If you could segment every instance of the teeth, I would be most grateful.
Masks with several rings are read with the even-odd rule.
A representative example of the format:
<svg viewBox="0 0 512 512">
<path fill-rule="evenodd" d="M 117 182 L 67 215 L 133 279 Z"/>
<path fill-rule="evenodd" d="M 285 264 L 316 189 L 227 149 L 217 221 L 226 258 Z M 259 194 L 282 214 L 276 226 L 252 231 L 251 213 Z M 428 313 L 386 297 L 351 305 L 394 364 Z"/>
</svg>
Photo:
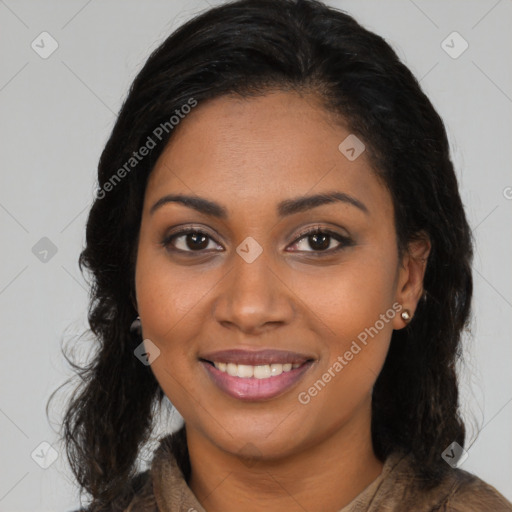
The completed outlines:
<svg viewBox="0 0 512 512">
<path fill-rule="evenodd" d="M 218 362 L 214 362 L 214 366 L 221 371 L 227 373 L 231 376 L 243 378 L 251 378 L 264 379 L 280 375 L 284 372 L 288 372 L 301 366 L 299 363 L 292 364 L 288 363 L 284 364 L 275 363 L 270 365 L 257 365 L 257 366 Z"/>
<path fill-rule="evenodd" d="M 273 364 L 270 366 L 271 370 L 271 374 L 272 376 L 276 376 L 280 375 L 283 371 L 283 365 L 281 364 Z"/>
<path fill-rule="evenodd" d="M 232 363 L 228 363 L 227 366 L 227 373 L 232 376 L 238 376 L 238 365 Z"/>
<path fill-rule="evenodd" d="M 253 376 L 258 379 L 262 379 L 271 377 L 271 369 L 270 365 L 258 365 L 260 366 L 255 366 L 253 372 Z"/>
<path fill-rule="evenodd" d="M 249 365 L 235 365 L 235 364 L 232 366 L 237 367 L 238 371 L 237 372 L 237 376 L 243 378 L 249 378 L 253 376 L 253 367 Z"/>
</svg>

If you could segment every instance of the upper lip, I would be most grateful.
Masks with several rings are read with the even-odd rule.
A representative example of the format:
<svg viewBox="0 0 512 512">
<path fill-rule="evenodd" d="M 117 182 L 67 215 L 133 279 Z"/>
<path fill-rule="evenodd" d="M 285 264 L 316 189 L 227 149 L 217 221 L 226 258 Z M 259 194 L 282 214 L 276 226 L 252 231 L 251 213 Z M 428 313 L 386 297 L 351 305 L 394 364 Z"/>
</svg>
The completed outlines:
<svg viewBox="0 0 512 512">
<path fill-rule="evenodd" d="M 218 362 L 240 364 L 250 365 L 254 366 L 272 364 L 302 364 L 314 357 L 304 354 L 289 351 L 268 349 L 255 351 L 251 351 L 240 349 L 231 349 L 229 350 L 224 350 L 208 353 L 200 356 L 200 359 L 212 362 Z"/>
</svg>

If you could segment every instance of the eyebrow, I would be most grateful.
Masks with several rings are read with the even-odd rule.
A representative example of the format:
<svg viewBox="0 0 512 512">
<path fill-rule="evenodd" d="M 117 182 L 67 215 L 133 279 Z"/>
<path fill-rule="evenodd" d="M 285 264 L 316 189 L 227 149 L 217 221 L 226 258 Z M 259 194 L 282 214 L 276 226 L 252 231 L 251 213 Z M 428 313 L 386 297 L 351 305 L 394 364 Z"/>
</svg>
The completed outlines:
<svg viewBox="0 0 512 512">
<path fill-rule="evenodd" d="M 285 217 L 324 205 L 339 202 L 351 205 L 359 209 L 369 215 L 369 209 L 359 200 L 345 193 L 337 191 L 333 191 L 314 195 L 284 200 L 278 203 L 277 210 L 279 217 Z M 217 203 L 198 196 L 192 196 L 181 194 L 171 194 L 163 197 L 154 203 L 150 210 L 151 215 L 158 209 L 164 205 L 170 203 L 178 203 L 193 209 L 203 214 L 221 219 L 227 219 L 228 215 L 226 208 Z"/>
</svg>

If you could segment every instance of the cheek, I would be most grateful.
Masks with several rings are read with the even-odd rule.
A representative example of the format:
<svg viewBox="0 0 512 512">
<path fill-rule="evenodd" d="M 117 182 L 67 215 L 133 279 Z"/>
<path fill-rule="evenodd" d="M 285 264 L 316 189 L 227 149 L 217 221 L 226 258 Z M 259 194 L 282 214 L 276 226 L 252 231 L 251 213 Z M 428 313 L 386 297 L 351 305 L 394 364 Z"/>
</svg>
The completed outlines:
<svg viewBox="0 0 512 512">
<path fill-rule="evenodd" d="M 357 301 L 355 295 L 349 295 L 349 302 L 340 300 L 341 311 L 332 304 L 329 317 L 324 316 L 326 322 L 334 332 L 323 338 L 323 357 L 319 362 L 318 367 L 297 391 L 296 399 L 305 417 L 301 429 L 321 432 L 324 436 L 327 432 L 336 430 L 353 416 L 363 407 L 369 407 L 372 389 L 386 359 L 392 331 L 392 318 L 395 312 L 380 300 L 369 299 L 360 288 L 361 300 Z M 380 314 L 384 315 L 385 320 L 381 319 Z M 391 312 L 386 317 L 386 310 Z"/>
<path fill-rule="evenodd" d="M 187 270 L 174 269 L 170 272 L 170 266 L 159 251 L 143 245 L 139 250 L 137 261 L 135 284 L 136 283 L 138 311 L 142 321 L 144 339 L 150 339 L 160 350 L 159 356 L 151 363 L 151 370 L 165 394 L 182 415 L 190 419 L 197 415 L 190 397 L 199 394 L 194 389 L 197 384 L 191 376 L 190 367 L 195 356 L 194 346 L 190 341 L 196 338 L 195 333 L 199 328 L 196 322 L 189 321 L 196 305 L 200 299 L 199 291 L 195 291 L 195 287 L 188 285 L 185 276 Z"/>
<path fill-rule="evenodd" d="M 205 291 L 213 287 L 215 282 L 211 273 L 198 271 L 192 266 L 184 266 L 172 265 L 164 250 L 151 248 L 146 245 L 140 247 L 136 267 L 136 278 L 137 302 L 144 330 L 144 336 L 155 340 L 166 348 L 170 348 L 178 338 L 184 339 L 192 338 L 195 331 L 201 327 L 197 321 L 189 321 L 201 307 L 201 301 L 204 301 Z"/>
<path fill-rule="evenodd" d="M 221 276 L 218 272 L 199 270 L 192 265 L 186 266 L 173 265 L 164 251 L 153 247 L 143 239 L 138 253 L 135 279 L 138 309 L 142 322 L 144 339 L 149 339 L 160 349 L 160 355 L 151 363 L 151 368 L 163 391 L 183 416 L 192 421 L 198 416 L 197 403 L 202 394 L 202 387 L 206 384 L 194 375 L 197 365 L 197 358 L 200 348 L 197 344 L 207 336 L 205 306 L 208 302 L 208 291 L 213 292 Z"/>
<path fill-rule="evenodd" d="M 301 283 L 300 288 L 295 289 L 308 310 L 312 312 L 311 318 L 321 320 L 320 325 L 324 327 L 325 334 L 332 340 L 339 340 L 341 350 L 348 340 L 356 339 L 360 333 L 373 326 L 378 321 L 378 330 L 390 333 L 392 328 L 389 320 L 383 326 L 379 320 L 381 315 L 391 308 L 395 298 L 396 259 L 393 253 L 386 255 L 375 247 L 375 251 L 361 251 L 339 265 L 334 265 L 314 276 L 297 274 L 294 279 L 296 283 Z M 393 310 L 388 315 L 393 315 Z"/>
<path fill-rule="evenodd" d="M 396 256 L 392 248 L 386 253 L 376 246 L 374 250 L 361 251 L 360 257 L 348 259 L 346 264 L 331 267 L 329 272 L 314 280 L 315 286 L 311 287 L 311 280 L 302 276 L 304 304 L 311 313 L 308 318 L 319 328 L 318 337 L 322 341 L 324 356 L 314 377 L 327 381 L 333 393 L 325 393 L 319 402 L 341 400 L 356 403 L 363 395 L 369 393 L 385 361 L 393 328 L 393 320 L 397 313 L 393 308 L 395 292 Z M 323 383 L 318 384 L 316 393 L 323 389 Z M 346 389 L 352 390 L 347 396 Z"/>
</svg>

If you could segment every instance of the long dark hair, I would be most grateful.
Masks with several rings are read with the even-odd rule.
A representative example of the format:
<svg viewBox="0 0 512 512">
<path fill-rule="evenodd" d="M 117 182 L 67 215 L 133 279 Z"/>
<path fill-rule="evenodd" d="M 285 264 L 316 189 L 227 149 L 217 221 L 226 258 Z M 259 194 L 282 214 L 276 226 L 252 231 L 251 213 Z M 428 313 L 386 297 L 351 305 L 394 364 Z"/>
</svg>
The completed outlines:
<svg viewBox="0 0 512 512">
<path fill-rule="evenodd" d="M 459 414 L 456 363 L 460 355 L 460 337 L 470 314 L 472 239 L 459 194 L 443 122 L 411 73 L 383 39 L 360 26 L 351 16 L 313 0 L 241 0 L 212 8 L 181 26 L 153 52 L 134 81 L 98 164 L 98 192 L 88 216 L 85 247 L 79 258 L 81 270 L 87 269 L 92 277 L 89 321 L 97 352 L 85 367 L 74 366 L 81 379 L 67 407 L 62 428 L 68 457 L 81 489 L 87 492 L 98 507 L 122 496 L 134 472 L 138 451 L 152 431 L 156 408 L 164 395 L 149 366 L 142 365 L 133 353 L 135 346 L 129 328 L 137 313 L 134 302 L 134 268 L 145 186 L 151 170 L 173 132 L 171 117 L 185 111 L 183 106 L 231 93 L 247 97 L 273 90 L 295 90 L 316 93 L 329 112 L 338 113 L 365 144 L 374 170 L 390 190 L 395 209 L 395 220 L 400 252 L 421 232 L 429 236 L 432 246 L 424 281 L 426 298 L 420 301 L 412 322 L 405 329 L 394 331 L 385 365 L 375 384 L 373 393 L 372 432 L 374 451 L 381 460 L 396 449 L 411 453 L 421 474 L 431 483 L 441 477 L 447 465 L 440 455 L 453 440 L 464 446 L 465 430 Z M 129 160 L 150 138 L 157 144 L 147 155 L 136 162 Z"/>
</svg>

